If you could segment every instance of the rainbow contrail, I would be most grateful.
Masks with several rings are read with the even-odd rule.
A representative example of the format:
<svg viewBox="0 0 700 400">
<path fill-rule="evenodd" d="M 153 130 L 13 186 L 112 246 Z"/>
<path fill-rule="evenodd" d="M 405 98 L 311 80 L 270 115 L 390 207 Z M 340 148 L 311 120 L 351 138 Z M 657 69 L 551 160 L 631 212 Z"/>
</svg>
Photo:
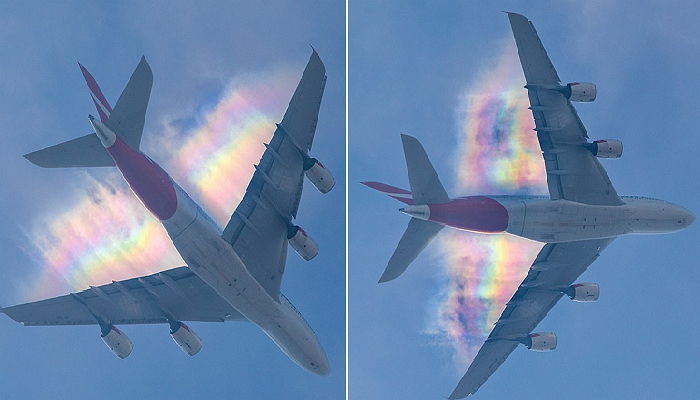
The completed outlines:
<svg viewBox="0 0 700 400">
<path fill-rule="evenodd" d="M 28 295 L 31 300 L 55 295 L 67 289 L 75 290 L 184 265 L 159 222 L 145 210 L 115 170 L 107 179 L 97 180 L 86 174 L 78 183 L 79 193 L 65 193 L 66 198 L 78 199 L 61 209 L 53 209 L 48 213 L 37 217 L 28 233 L 43 269 L 34 289 Z M 269 140 L 291 94 L 297 76 L 290 68 L 239 80 L 233 80 L 212 107 L 197 113 L 194 128 L 185 130 L 176 129 L 172 123 L 165 121 L 161 132 L 150 138 L 154 152 L 166 160 L 163 164 L 177 182 L 185 188 L 219 224 L 224 225 L 242 197 L 253 170 L 264 150 L 263 142 Z M 154 135 L 146 131 L 143 135 Z"/>
<path fill-rule="evenodd" d="M 82 289 L 91 284 L 100 284 L 183 265 L 180 257 L 171 244 L 161 225 L 142 206 L 115 171 L 105 179 L 99 181 L 86 174 L 83 179 L 81 193 L 76 196 L 78 200 L 64 209 L 51 210 L 51 214 L 39 217 L 31 230 L 30 238 L 40 255 L 40 261 L 45 267 L 42 277 L 37 280 L 30 297 L 39 298 L 54 295 L 57 288 Z M 63 278 L 65 285 L 55 281 L 57 276 Z"/>
<path fill-rule="evenodd" d="M 229 87 L 225 96 L 209 111 L 205 112 L 198 127 L 179 137 L 185 140 L 176 148 L 172 148 L 171 160 L 167 164 L 169 171 L 176 179 L 180 178 L 184 187 L 193 195 L 219 224 L 225 225 L 241 199 L 254 170 L 253 165 L 257 163 L 265 149 L 263 143 L 268 142 L 275 130 L 275 122 L 281 119 L 284 108 L 291 95 L 295 78 L 294 73 L 282 71 L 259 78 L 252 82 L 234 81 Z"/>
<path fill-rule="evenodd" d="M 494 67 L 484 71 L 475 80 L 478 84 L 463 94 L 458 114 L 458 146 L 456 154 L 457 188 L 458 193 L 504 194 L 546 193 L 546 177 L 532 118 L 516 51 L 513 44 L 508 44 L 503 50 Z M 441 342 L 446 342 L 453 346 L 460 373 L 471 361 L 529 268 L 543 244 L 508 235 L 482 235 L 448 229 L 438 239 L 440 252 L 444 262 L 447 284 L 439 296 L 432 332 L 437 332 Z"/>
</svg>

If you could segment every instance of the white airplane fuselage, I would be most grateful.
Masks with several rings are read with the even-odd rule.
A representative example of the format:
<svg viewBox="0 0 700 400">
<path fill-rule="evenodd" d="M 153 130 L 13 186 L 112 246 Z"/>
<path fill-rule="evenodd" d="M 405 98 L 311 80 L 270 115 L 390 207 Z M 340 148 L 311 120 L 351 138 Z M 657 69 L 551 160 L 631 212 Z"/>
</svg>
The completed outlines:
<svg viewBox="0 0 700 400">
<path fill-rule="evenodd" d="M 550 200 L 548 196 L 467 196 L 453 199 L 446 203 L 436 204 L 410 205 L 400 210 L 414 217 L 465 230 L 483 233 L 507 233 L 541 242 L 552 243 L 616 237 L 628 234 L 655 234 L 676 232 L 690 226 L 694 220 L 694 215 L 683 207 L 661 200 L 637 196 L 620 196 L 624 204 L 613 206 L 590 205 L 566 200 Z"/>
<path fill-rule="evenodd" d="M 99 138 L 132 190 L 145 206 L 163 225 L 175 247 L 190 269 L 220 296 L 246 318 L 258 326 L 298 365 L 316 374 L 325 375 L 329 372 L 327 357 L 315 334 L 295 307 L 281 293 L 279 300 L 273 298 L 250 273 L 231 245 L 222 238 L 220 228 L 161 167 L 141 152 L 130 147 L 102 123 L 91 118 L 91 122 Z"/>
</svg>

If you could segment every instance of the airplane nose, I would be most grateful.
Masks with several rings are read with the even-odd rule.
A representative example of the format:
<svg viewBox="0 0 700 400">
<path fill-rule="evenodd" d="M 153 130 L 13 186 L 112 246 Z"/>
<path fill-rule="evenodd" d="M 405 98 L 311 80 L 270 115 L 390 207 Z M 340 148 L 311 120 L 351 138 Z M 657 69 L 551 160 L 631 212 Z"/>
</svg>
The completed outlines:
<svg viewBox="0 0 700 400">
<path fill-rule="evenodd" d="M 327 359 L 324 356 L 323 358 L 319 360 L 313 361 L 310 363 L 312 372 L 318 375 L 324 376 L 328 375 L 330 370 Z"/>
<path fill-rule="evenodd" d="M 330 370 L 330 369 L 327 363 L 322 363 L 322 364 L 319 368 L 317 373 L 322 376 L 326 376 L 329 374 Z"/>
<path fill-rule="evenodd" d="M 691 225 L 692 225 L 695 220 L 695 217 L 693 213 L 687 210 L 686 211 L 685 222 L 685 226 L 687 227 Z"/>
<path fill-rule="evenodd" d="M 678 206 L 678 211 L 676 219 L 676 223 L 681 229 L 686 228 L 693 224 L 695 217 L 693 213 L 686 209 L 682 207 Z"/>
</svg>

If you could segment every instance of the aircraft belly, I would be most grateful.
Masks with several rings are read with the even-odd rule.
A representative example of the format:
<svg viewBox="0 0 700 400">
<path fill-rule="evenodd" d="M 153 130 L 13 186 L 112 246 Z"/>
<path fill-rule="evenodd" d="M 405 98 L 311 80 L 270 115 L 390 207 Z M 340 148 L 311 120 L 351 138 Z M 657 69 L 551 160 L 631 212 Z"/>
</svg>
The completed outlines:
<svg viewBox="0 0 700 400">
<path fill-rule="evenodd" d="M 220 296 L 246 318 L 260 327 L 295 363 L 316 373 L 327 371 L 327 361 L 324 353 L 313 332 L 300 315 L 289 307 L 274 300 L 250 273 L 229 243 L 223 240 L 219 229 L 189 197 L 177 186 L 178 208 L 174 215 L 163 223 L 172 240 L 174 245 L 190 269 L 196 274 Z"/>
<path fill-rule="evenodd" d="M 248 319 L 259 325 L 263 324 L 264 320 L 273 317 L 279 313 L 273 303 L 276 303 L 248 271 L 243 263 L 229 244 L 223 241 L 217 231 L 201 218 L 195 217 L 194 221 L 172 238 L 175 246 L 189 267 L 196 274 L 230 304 Z"/>
<path fill-rule="evenodd" d="M 509 232 L 523 237 L 542 242 L 551 243 L 608 238 L 630 233 L 629 217 L 630 211 L 624 206 L 595 206 L 562 200 L 555 201 L 524 201 L 524 215 L 521 233 L 509 230 Z"/>
</svg>

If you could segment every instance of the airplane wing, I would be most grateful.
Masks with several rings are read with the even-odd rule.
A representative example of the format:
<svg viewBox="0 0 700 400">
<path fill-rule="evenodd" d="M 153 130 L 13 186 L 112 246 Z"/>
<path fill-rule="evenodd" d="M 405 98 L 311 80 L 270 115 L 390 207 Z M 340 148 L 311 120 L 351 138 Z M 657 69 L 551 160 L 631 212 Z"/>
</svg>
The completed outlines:
<svg viewBox="0 0 700 400">
<path fill-rule="evenodd" d="M 98 323 L 94 315 L 113 324 L 144 324 L 167 323 L 166 313 L 178 321 L 194 321 L 217 322 L 246 319 L 219 296 L 187 267 L 179 267 L 151 275 L 116 282 L 88 289 L 80 292 L 53 298 L 4 308 L 0 310 L 14 320 L 28 326 L 69 325 L 93 325 Z"/>
<path fill-rule="evenodd" d="M 562 199 L 596 205 L 623 205 L 605 170 L 598 160 L 584 145 L 588 143 L 588 136 L 585 128 L 570 101 L 560 92 L 551 88 L 560 86 L 560 79 L 543 46 L 532 23 L 524 16 L 513 13 L 508 14 L 527 84 L 528 94 L 540 146 L 544 158 L 550 195 L 552 200 Z"/>
<path fill-rule="evenodd" d="M 287 231 L 291 220 L 296 217 L 303 186 L 304 171 L 303 166 L 304 157 L 313 140 L 321 100 L 326 81 L 325 68 L 318 54 L 314 50 L 282 121 L 277 128 L 261 159 L 241 201 L 223 232 L 223 238 L 231 244 L 250 272 L 274 299 L 278 299 L 281 281 L 285 266 L 288 246 Z"/>
<path fill-rule="evenodd" d="M 506 359 L 519 343 L 516 339 L 528 336 L 563 295 L 562 291 L 573 283 L 615 238 L 546 244 L 536 258 L 526 277 L 508 303 L 487 339 L 449 399 L 459 399 L 475 393 L 480 387 Z"/>
</svg>

